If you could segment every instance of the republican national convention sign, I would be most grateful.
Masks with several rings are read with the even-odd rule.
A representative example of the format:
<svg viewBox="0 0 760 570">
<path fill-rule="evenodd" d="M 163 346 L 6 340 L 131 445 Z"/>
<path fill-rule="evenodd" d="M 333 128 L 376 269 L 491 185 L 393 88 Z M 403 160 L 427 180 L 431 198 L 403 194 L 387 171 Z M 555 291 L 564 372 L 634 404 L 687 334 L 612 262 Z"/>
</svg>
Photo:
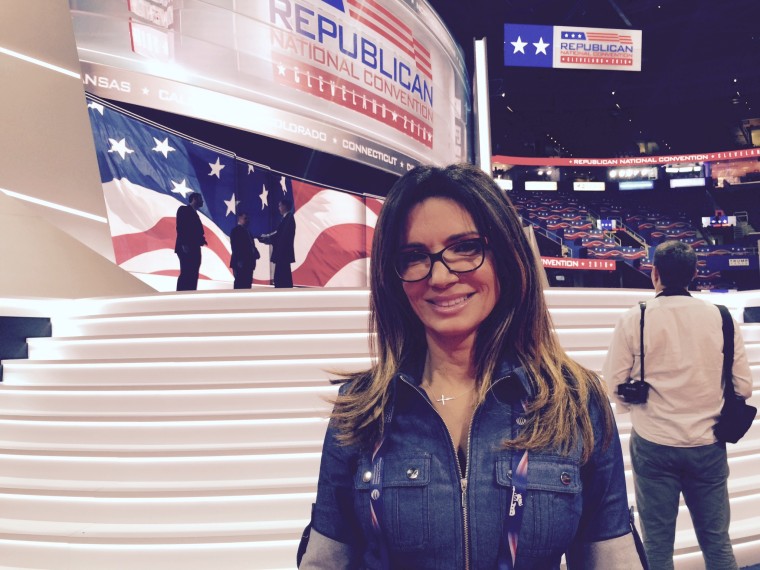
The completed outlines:
<svg viewBox="0 0 760 570">
<path fill-rule="evenodd" d="M 468 160 L 470 94 L 464 60 L 458 47 L 431 7 L 423 0 L 257 0 L 237 1 L 85 2 L 70 0 L 85 89 L 96 96 L 176 113 L 265 135 L 364 163 L 400 175 L 420 163 L 443 164 Z"/>
<path fill-rule="evenodd" d="M 173 284 L 172 280 L 151 279 L 145 276 L 178 276 L 179 263 L 174 251 L 176 235 L 176 212 L 192 192 L 200 192 L 205 200 L 199 213 L 207 242 L 202 251 L 199 287 L 207 288 L 232 287 L 229 234 L 237 222 L 237 214 L 246 212 L 250 219 L 249 229 L 254 236 L 273 231 L 279 222 L 278 203 L 284 196 L 293 200 L 297 227 L 294 247 L 296 260 L 292 267 L 294 284 L 306 286 L 366 286 L 370 245 L 381 204 L 380 200 L 321 187 L 270 170 L 221 150 L 139 119 L 102 101 L 88 97 L 88 107 L 116 261 L 119 266 L 154 285 Z M 269 284 L 271 276 L 269 246 L 256 242 L 261 257 L 256 266 L 253 280 L 257 284 Z"/>
<path fill-rule="evenodd" d="M 641 30 L 628 30 L 576 27 L 511 24 L 504 24 L 504 65 L 508 66 L 631 71 L 641 71 L 642 35 Z"/>
</svg>

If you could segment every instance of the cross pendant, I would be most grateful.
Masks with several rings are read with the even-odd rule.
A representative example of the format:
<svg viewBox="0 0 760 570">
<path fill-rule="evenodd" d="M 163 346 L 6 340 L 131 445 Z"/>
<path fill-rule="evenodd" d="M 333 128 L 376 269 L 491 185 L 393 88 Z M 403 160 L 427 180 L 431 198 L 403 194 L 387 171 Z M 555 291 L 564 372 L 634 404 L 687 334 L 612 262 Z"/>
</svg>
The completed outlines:
<svg viewBox="0 0 760 570">
<path fill-rule="evenodd" d="M 442 393 L 440 397 L 441 398 L 439 398 L 435 400 L 445 406 L 445 402 L 451 400 L 456 399 L 453 397 L 445 397 Z"/>
</svg>

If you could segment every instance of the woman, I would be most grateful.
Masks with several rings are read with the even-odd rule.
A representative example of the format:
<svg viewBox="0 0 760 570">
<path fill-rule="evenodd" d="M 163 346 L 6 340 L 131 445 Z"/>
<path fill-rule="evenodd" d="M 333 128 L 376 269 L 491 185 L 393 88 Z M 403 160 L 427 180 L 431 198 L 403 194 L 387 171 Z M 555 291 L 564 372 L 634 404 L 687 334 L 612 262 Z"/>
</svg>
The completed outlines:
<svg viewBox="0 0 760 570">
<path fill-rule="evenodd" d="M 444 168 L 418 167 L 403 176 L 390 191 L 377 222 L 372 250 L 370 328 L 376 334 L 373 350 L 378 362 L 368 371 L 352 375 L 339 391 L 325 440 L 310 540 L 300 568 L 445 569 L 558 569 L 563 553 L 573 568 L 640 568 L 631 533 L 620 444 L 604 388 L 593 374 L 568 358 L 556 339 L 542 293 L 539 270 L 515 209 L 489 176 L 471 165 L 457 165 Z"/>
</svg>

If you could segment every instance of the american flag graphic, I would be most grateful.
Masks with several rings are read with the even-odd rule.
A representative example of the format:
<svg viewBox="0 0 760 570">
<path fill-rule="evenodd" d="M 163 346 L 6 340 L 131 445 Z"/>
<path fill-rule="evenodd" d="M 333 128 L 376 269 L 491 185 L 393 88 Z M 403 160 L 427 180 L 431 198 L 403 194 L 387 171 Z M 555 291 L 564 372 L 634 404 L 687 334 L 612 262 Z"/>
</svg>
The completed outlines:
<svg viewBox="0 0 760 570">
<path fill-rule="evenodd" d="M 628 35 L 623 35 L 615 33 L 597 32 L 569 31 L 563 31 L 561 35 L 562 39 L 571 39 L 581 41 L 589 41 L 605 43 L 617 43 L 629 45 L 633 44 L 632 36 Z"/>
<path fill-rule="evenodd" d="M 87 100 L 116 262 L 120 267 L 137 275 L 178 276 L 180 264 L 174 251 L 177 207 L 186 203 L 189 192 L 201 192 L 205 203 L 199 212 L 208 244 L 202 251 L 200 279 L 232 286 L 229 234 L 237 222 L 237 212 L 249 213 L 251 234 L 255 236 L 273 231 L 279 221 L 278 203 L 285 195 L 293 199 L 297 229 L 294 247 L 296 260 L 292 266 L 295 285 L 350 287 L 367 286 L 368 260 L 375 224 L 381 205 L 380 200 L 310 184 L 268 169 L 224 151 L 144 120 L 88 95 Z M 270 246 L 256 242 L 261 257 L 254 273 L 254 284 L 270 284 L 272 270 L 269 262 Z"/>
<path fill-rule="evenodd" d="M 377 33 L 390 42 L 403 52 L 414 59 L 417 69 L 424 75 L 432 80 L 431 54 L 414 36 L 411 28 L 389 10 L 374 0 L 344 0 L 348 5 L 348 12 L 351 17 Z M 335 6 L 336 2 L 329 2 Z"/>
</svg>

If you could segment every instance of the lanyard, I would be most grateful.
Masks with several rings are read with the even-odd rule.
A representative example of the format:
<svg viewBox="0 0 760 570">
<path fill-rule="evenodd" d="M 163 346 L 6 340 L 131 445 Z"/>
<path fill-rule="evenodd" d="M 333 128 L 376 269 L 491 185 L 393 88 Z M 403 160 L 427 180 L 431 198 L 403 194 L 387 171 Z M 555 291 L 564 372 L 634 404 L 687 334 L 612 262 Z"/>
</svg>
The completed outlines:
<svg viewBox="0 0 760 570">
<path fill-rule="evenodd" d="M 500 543 L 497 564 L 498 570 L 513 570 L 515 566 L 519 533 L 522 521 L 526 499 L 527 486 L 528 456 L 527 450 L 513 451 L 510 464 L 512 483 L 510 500 L 504 523 L 504 528 Z M 515 422 L 518 426 L 524 424 L 524 402 L 521 402 L 522 413 L 515 414 Z"/>
<path fill-rule="evenodd" d="M 390 570 L 389 555 L 388 550 L 382 530 L 382 525 L 384 517 L 383 498 L 383 481 L 384 445 L 393 415 L 396 394 L 392 392 L 389 399 L 389 403 L 386 409 L 383 424 L 383 435 L 373 450 L 372 459 L 372 467 L 370 485 L 370 515 L 372 528 L 379 545 L 380 561 L 382 570 Z"/>
</svg>

